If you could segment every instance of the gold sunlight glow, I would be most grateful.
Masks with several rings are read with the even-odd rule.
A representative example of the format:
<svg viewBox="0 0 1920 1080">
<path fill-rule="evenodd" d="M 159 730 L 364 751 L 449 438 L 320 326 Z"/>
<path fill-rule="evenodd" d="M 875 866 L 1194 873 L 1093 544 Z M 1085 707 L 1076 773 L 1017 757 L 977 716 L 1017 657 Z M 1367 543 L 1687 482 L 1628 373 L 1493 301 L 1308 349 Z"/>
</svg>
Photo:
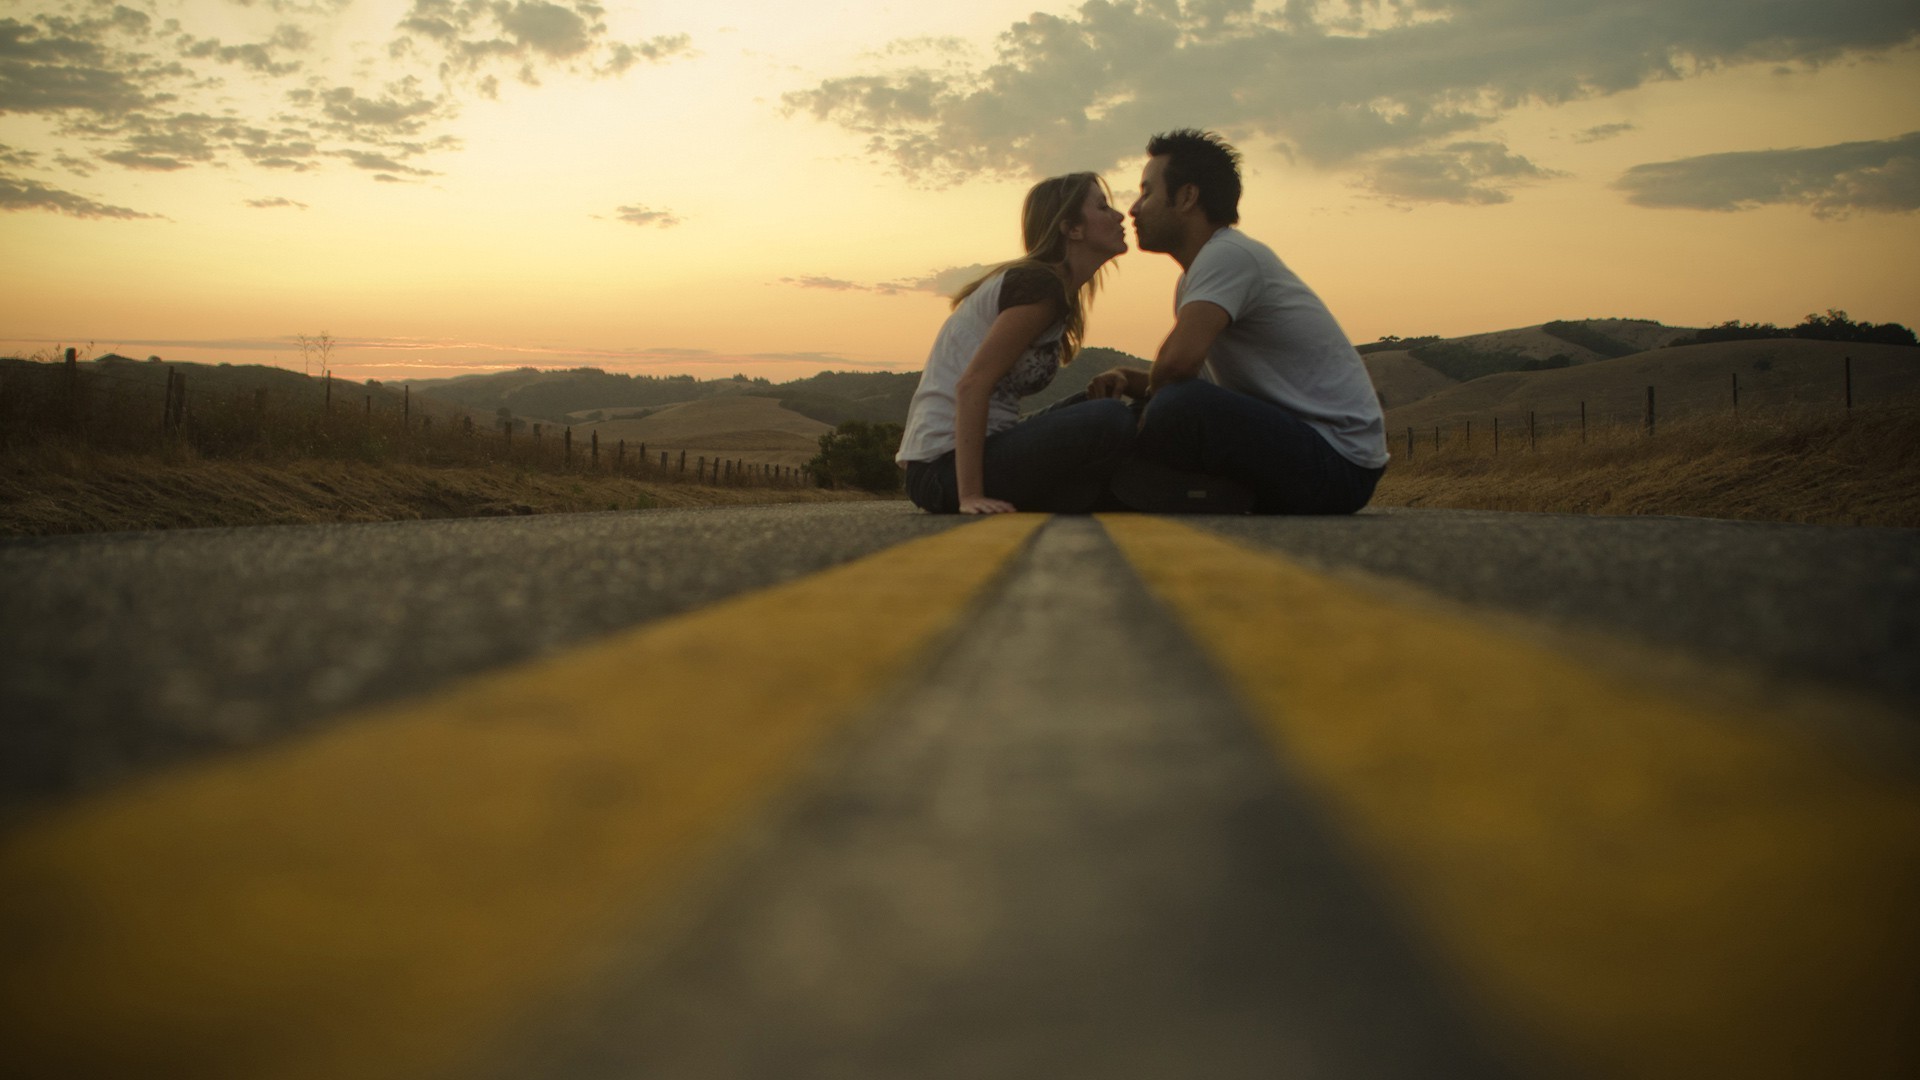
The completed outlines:
<svg viewBox="0 0 1920 1080">
<path fill-rule="evenodd" d="M 936 179 L 869 148 L 880 131 L 797 107 L 792 96 L 844 80 L 927 72 L 957 96 L 990 85 L 1008 31 L 1031 16 L 1100 41 L 1076 7 L 1017 0 L 938 10 L 859 2 L 818 10 L 769 4 L 605 3 L 592 50 L 562 57 L 526 47 L 511 63 L 442 72 L 418 33 L 409 55 L 389 54 L 408 0 L 363 0 L 298 18 L 264 6 L 151 0 L 147 19 L 223 45 L 304 41 L 266 54 L 298 71 L 273 75 L 236 60 L 181 60 L 209 89 L 180 108 L 232 114 L 265 131 L 323 132 L 301 167 L 266 166 L 230 148 L 167 163 L 151 148 L 137 168 L 108 159 L 128 142 L 75 134 L 92 113 L 13 107 L 0 116 L 0 179 L 17 186 L 0 219 L 11 258 L 0 272 L 0 348 L 23 355 L 62 344 L 175 360 L 299 365 L 293 336 L 328 331 L 341 341 L 336 368 L 350 377 L 427 377 L 525 364 L 788 379 L 831 368 L 917 369 L 947 306 L 934 292 L 895 285 L 1016 255 L 1018 205 L 1032 177 L 987 168 Z M 1895 139 L 1920 129 L 1920 54 L 1909 44 L 1801 64 L 1732 63 L 1620 92 L 1513 102 L 1466 130 L 1407 144 L 1414 156 L 1492 142 L 1538 173 L 1493 178 L 1504 201 L 1385 195 L 1367 179 L 1387 150 L 1315 163 L 1289 142 L 1281 119 L 1170 114 L 1125 85 L 1092 95 L 1085 126 L 1143 118 L 1137 137 L 1090 152 L 1124 205 L 1136 185 L 1146 135 L 1177 123 L 1221 128 L 1247 154 L 1243 222 L 1323 294 L 1354 340 L 1494 330 L 1560 318 L 1628 316 L 1696 326 L 1734 319 L 1785 322 L 1834 306 L 1871 321 L 1919 322 L 1920 218 L 1911 208 L 1817 215 L 1794 201 L 1730 211 L 1636 207 L 1614 182 L 1639 163 Z M 1169 324 L 1174 264 L 1138 251 L 1117 261 L 1091 319 L 1089 343 L 1150 357 Z M 429 122 L 357 151 L 316 124 L 321 108 L 290 96 L 352 88 L 362 138 L 391 106 L 437 101 Z M 102 17 L 112 6 L 87 0 L 11 4 L 6 19 Z M 1376 16 L 1336 31 L 1347 41 L 1445 26 Z M 891 108 L 925 126 L 958 116 L 959 96 L 924 105 L 907 95 Z M 89 216 L 34 203 L 31 188 L 148 216 Z M 1411 114 L 1404 97 L 1380 99 L 1378 115 L 1403 125 Z M 607 71 L 620 43 L 658 52 Z M 138 46 L 158 57 L 174 38 L 154 30 Z M 1040 112 L 1036 125 L 1078 124 Z"/>
</svg>

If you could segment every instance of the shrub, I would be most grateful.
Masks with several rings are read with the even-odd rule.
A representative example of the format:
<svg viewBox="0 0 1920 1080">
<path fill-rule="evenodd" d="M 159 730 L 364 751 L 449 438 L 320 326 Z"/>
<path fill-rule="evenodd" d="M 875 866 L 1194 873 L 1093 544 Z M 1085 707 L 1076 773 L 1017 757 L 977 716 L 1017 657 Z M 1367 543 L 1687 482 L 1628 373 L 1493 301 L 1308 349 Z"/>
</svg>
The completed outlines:
<svg viewBox="0 0 1920 1080">
<path fill-rule="evenodd" d="M 901 490 L 902 482 L 900 471 L 894 460 L 903 435 L 903 425 L 850 420 L 840 424 L 835 431 L 819 436 L 820 453 L 808 463 L 807 468 L 821 486 L 829 488 L 849 487 L 880 493 L 892 493 Z"/>
</svg>

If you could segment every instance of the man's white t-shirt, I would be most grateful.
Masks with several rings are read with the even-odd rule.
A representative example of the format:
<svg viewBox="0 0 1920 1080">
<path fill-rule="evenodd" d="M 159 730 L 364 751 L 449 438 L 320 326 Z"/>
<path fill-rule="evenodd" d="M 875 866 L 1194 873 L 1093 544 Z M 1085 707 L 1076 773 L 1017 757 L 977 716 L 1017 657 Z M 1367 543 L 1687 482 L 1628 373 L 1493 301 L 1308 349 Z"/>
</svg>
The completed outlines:
<svg viewBox="0 0 1920 1080">
<path fill-rule="evenodd" d="M 1220 228 L 1201 249 L 1176 286 L 1175 311 L 1195 301 L 1208 301 L 1224 309 L 1232 321 L 1213 343 L 1201 375 L 1219 386 L 1284 407 L 1320 433 L 1345 458 L 1369 469 L 1383 466 L 1389 461 L 1382 410 L 1364 363 L 1324 303 L 1266 246 L 1231 227 Z"/>
</svg>

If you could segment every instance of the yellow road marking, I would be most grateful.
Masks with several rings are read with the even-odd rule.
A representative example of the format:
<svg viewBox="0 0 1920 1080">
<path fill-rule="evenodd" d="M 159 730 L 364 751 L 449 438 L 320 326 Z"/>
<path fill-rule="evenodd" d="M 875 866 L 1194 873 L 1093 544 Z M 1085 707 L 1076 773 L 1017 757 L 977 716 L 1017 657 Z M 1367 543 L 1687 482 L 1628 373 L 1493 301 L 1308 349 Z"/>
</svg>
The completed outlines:
<svg viewBox="0 0 1920 1080">
<path fill-rule="evenodd" d="M 1101 520 L 1140 574 L 1223 666 L 1265 722 L 1280 751 L 1321 794 L 1359 849 L 1371 855 L 1461 974 L 1555 1058 L 1605 1077 L 1918 1076 L 1914 1030 L 1920 995 L 1920 792 L 1871 770 L 1854 768 L 1760 718 L 1685 705 L 1461 618 L 1397 604 L 1187 526 L 1136 516 Z"/>
<path fill-rule="evenodd" d="M 373 711 L 311 739 L 166 775 L 30 824 L 0 847 L 0 1052 L 22 1076 L 412 1078 L 458 1063 L 522 1006 L 592 970 L 595 948 L 665 895 L 709 847 L 795 770 L 833 729 L 947 629 L 1046 518 L 1021 514 L 958 527 L 783 586 L 660 623 L 407 705 Z"/>
</svg>

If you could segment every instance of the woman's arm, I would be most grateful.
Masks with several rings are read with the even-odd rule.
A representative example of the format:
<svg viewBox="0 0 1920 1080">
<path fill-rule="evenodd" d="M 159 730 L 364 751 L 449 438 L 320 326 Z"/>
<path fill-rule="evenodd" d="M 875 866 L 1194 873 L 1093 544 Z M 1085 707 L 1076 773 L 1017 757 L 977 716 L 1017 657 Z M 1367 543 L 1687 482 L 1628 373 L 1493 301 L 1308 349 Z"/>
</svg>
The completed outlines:
<svg viewBox="0 0 1920 1080">
<path fill-rule="evenodd" d="M 983 458 L 989 402 L 993 387 L 1006 375 L 1029 345 L 1056 320 L 1058 305 L 1051 301 L 1012 306 L 999 313 L 956 385 L 955 464 L 960 513 L 999 513 L 1015 511 L 1014 505 L 984 496 Z"/>
</svg>

